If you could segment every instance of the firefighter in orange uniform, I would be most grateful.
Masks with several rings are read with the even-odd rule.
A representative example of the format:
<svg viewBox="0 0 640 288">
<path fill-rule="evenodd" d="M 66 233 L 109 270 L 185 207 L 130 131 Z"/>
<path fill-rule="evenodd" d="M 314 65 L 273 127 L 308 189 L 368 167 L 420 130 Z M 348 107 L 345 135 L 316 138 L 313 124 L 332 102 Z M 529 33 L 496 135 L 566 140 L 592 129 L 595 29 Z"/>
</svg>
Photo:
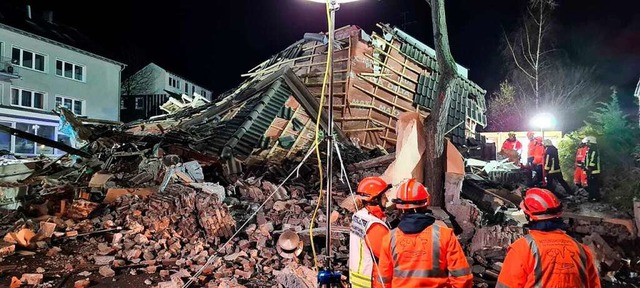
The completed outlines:
<svg viewBox="0 0 640 288">
<path fill-rule="evenodd" d="M 527 156 L 527 164 L 531 167 L 533 167 L 534 154 L 535 146 L 535 142 L 534 133 L 530 131 L 528 132 L 527 133 L 527 137 L 529 141 L 528 145 Z"/>
<path fill-rule="evenodd" d="M 384 208 L 387 202 L 387 198 L 385 194 L 392 186 L 388 184 L 380 177 L 366 177 L 359 184 L 357 191 L 358 197 L 356 202 L 359 210 L 352 216 L 352 220 L 350 232 L 349 259 L 349 276 L 351 287 L 357 288 L 368 287 L 384 287 L 380 280 L 378 273 L 378 267 L 382 238 L 389 233 L 389 228 L 385 220 Z"/>
<path fill-rule="evenodd" d="M 520 156 L 522 149 L 522 143 L 518 140 L 517 140 L 515 132 L 512 131 L 508 133 L 508 137 L 503 143 L 500 153 L 501 153 L 508 158 L 510 162 L 512 162 L 517 165 L 520 163 Z"/>
<path fill-rule="evenodd" d="M 529 233 L 516 241 L 510 246 L 498 278 L 497 288 L 550 287 L 601 287 L 598 273 L 594 265 L 592 254 L 588 247 L 578 242 L 563 231 L 564 223 L 561 218 L 562 204 L 549 190 L 537 188 L 532 188 L 526 192 L 525 197 L 520 206 L 529 221 Z"/>
<path fill-rule="evenodd" d="M 541 185 L 545 187 L 546 183 L 543 167 L 545 155 L 545 148 L 543 144 L 543 138 L 540 136 L 534 138 L 534 140 L 533 161 L 533 166 L 532 168 L 536 175 L 533 178 L 532 183 L 528 186 L 532 187 Z"/>
<path fill-rule="evenodd" d="M 451 229 L 437 224 L 427 208 L 430 202 L 430 197 L 425 187 L 414 178 L 400 185 L 397 192 L 396 207 L 401 210 L 402 214 L 401 220 L 398 226 L 382 239 L 383 243 L 380 260 L 380 275 L 385 284 L 385 288 L 422 287 L 472 287 L 472 276 L 469 265 L 458 240 Z"/>
<path fill-rule="evenodd" d="M 576 154 L 575 166 L 574 179 L 574 184 L 579 187 L 586 188 L 588 183 L 587 182 L 587 176 L 585 163 L 586 157 L 588 153 L 589 148 L 585 140 L 583 140 L 578 147 Z"/>
</svg>

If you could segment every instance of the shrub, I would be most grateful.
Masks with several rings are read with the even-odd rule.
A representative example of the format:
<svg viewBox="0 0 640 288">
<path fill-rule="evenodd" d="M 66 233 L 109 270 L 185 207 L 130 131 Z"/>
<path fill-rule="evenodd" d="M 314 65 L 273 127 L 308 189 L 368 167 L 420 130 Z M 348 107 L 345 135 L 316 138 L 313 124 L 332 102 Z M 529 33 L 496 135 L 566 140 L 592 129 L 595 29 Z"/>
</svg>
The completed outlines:
<svg viewBox="0 0 640 288">
<path fill-rule="evenodd" d="M 593 136 L 597 138 L 601 161 L 601 177 L 602 187 L 601 192 L 607 201 L 623 209 L 628 210 L 632 208 L 632 199 L 640 196 L 640 145 L 639 141 L 640 135 L 639 130 L 629 122 L 628 118 L 620 108 L 617 96 L 613 93 L 609 102 L 605 103 L 601 102 L 595 111 L 591 112 L 589 117 L 591 121 L 585 122 L 584 126 L 578 130 L 565 135 L 559 144 L 561 167 L 567 180 L 573 181 L 573 177 L 575 157 L 575 152 L 581 140 L 587 136 Z"/>
</svg>

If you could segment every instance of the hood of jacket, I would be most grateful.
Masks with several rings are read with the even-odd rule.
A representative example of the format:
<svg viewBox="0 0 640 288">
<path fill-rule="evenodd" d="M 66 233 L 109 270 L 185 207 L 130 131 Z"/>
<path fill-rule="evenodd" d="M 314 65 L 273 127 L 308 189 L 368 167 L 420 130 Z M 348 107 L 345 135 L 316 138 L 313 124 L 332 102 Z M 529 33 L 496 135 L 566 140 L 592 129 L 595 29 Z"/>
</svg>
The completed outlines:
<svg viewBox="0 0 640 288">
<path fill-rule="evenodd" d="M 428 227 L 435 223 L 435 219 L 432 215 L 426 214 L 413 213 L 407 214 L 402 215 L 401 220 L 398 227 L 403 233 L 408 234 L 416 234 L 421 232 Z"/>
</svg>

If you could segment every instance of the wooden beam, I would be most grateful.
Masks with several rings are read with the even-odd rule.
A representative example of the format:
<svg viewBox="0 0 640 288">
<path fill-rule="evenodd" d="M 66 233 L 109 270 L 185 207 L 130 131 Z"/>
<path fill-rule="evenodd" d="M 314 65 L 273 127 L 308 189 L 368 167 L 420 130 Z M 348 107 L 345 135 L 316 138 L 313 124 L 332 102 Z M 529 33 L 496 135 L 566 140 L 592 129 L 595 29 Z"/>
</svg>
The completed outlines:
<svg viewBox="0 0 640 288">
<path fill-rule="evenodd" d="M 387 165 L 391 164 L 395 159 L 395 153 L 390 153 L 390 154 L 371 159 L 349 165 L 347 168 L 348 171 L 354 171 L 368 169 Z"/>
</svg>

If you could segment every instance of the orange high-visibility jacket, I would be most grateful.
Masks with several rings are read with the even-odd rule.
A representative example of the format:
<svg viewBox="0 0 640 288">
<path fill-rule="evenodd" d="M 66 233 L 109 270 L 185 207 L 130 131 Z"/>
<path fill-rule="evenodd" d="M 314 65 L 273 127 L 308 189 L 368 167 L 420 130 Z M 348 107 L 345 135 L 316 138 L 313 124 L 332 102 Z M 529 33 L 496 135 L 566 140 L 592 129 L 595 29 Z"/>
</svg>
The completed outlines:
<svg viewBox="0 0 640 288">
<path fill-rule="evenodd" d="M 588 152 L 589 148 L 588 146 L 582 146 L 584 147 L 579 147 L 576 152 L 576 157 L 575 161 L 576 167 L 580 166 L 580 164 L 584 164 L 585 162 L 586 156 Z"/>
<path fill-rule="evenodd" d="M 578 148 L 576 152 L 575 168 L 574 175 L 574 182 L 577 186 L 579 184 L 583 187 L 587 187 L 588 184 L 586 171 L 583 169 L 586 165 L 585 161 L 588 153 L 589 147 L 585 145 L 585 146 Z"/>
<path fill-rule="evenodd" d="M 497 288 L 546 287 L 583 287 L 587 288 L 600 287 L 600 280 L 593 262 L 593 258 L 590 249 L 586 246 L 579 243 L 561 230 L 556 230 L 547 232 L 531 230 L 529 234 L 515 241 L 509 248 L 498 279 Z"/>
<path fill-rule="evenodd" d="M 544 163 L 545 153 L 545 149 L 542 143 L 536 143 L 535 148 L 534 146 L 533 157 L 534 157 L 533 164 L 536 165 L 543 165 Z"/>
<path fill-rule="evenodd" d="M 520 151 L 522 148 L 522 143 L 516 139 L 515 141 L 511 141 L 508 139 L 504 141 L 502 146 L 502 150 L 511 150 Z"/>
<path fill-rule="evenodd" d="M 418 287 L 472 287 L 473 276 L 463 251 L 452 229 L 434 224 L 416 234 L 406 234 L 399 229 L 395 229 L 383 238 L 379 272 L 387 288 Z"/>
<path fill-rule="evenodd" d="M 534 139 L 535 140 L 530 140 L 528 144 L 527 157 L 529 158 L 534 157 L 535 150 L 536 144 L 536 140 Z"/>
</svg>

